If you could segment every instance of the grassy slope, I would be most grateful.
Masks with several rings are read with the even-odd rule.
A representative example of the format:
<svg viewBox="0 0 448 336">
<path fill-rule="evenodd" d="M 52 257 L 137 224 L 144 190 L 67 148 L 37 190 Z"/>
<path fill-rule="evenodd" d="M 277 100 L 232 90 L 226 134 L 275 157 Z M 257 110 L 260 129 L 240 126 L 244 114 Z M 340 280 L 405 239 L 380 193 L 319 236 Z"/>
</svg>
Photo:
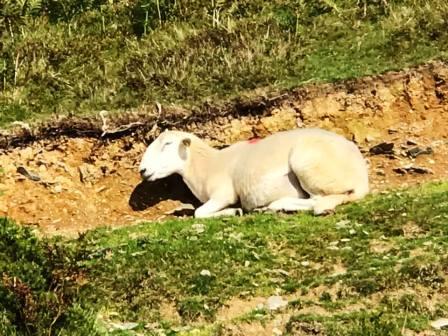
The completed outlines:
<svg viewBox="0 0 448 336">
<path fill-rule="evenodd" d="M 50 329 L 63 335 L 99 335 L 114 324 L 129 321 L 139 323 L 134 331 L 113 331 L 117 335 L 132 335 L 135 331 L 150 335 L 159 335 L 161 330 L 167 335 L 228 335 L 228 330 L 215 320 L 217 310 L 234 297 L 270 296 L 276 292 L 290 297 L 288 330 L 290 334 L 319 329 L 329 335 L 400 335 L 403 328 L 419 331 L 430 329 L 429 321 L 447 315 L 448 309 L 446 304 L 448 260 L 448 184 L 442 183 L 369 197 L 362 202 L 341 207 L 336 215 L 318 218 L 309 214 L 287 215 L 261 215 L 198 221 L 193 219 L 138 225 L 121 229 L 98 229 L 72 241 L 54 240 L 49 242 L 36 239 L 31 232 L 6 221 L 0 225 L 0 321 L 0 334 L 31 333 L 48 334 Z M 262 308 L 232 320 L 233 324 L 267 322 L 275 316 Z M 181 325 L 160 311 L 161 304 L 171 302 L 180 315 Z M 323 289 L 318 296 L 308 295 L 318 286 Z M 323 309 L 313 311 L 301 309 L 318 306 Z M 208 270 L 211 276 L 203 273 Z"/>
<path fill-rule="evenodd" d="M 14 121 L 45 117 L 52 113 L 92 113 L 101 109 L 113 111 L 136 107 L 156 101 L 169 104 L 174 103 L 188 107 L 199 106 L 206 101 L 223 100 L 261 87 L 268 92 L 309 82 L 330 81 L 379 73 L 391 69 L 398 69 L 436 58 L 446 59 L 448 50 L 448 2 L 437 0 L 330 0 L 311 1 L 299 0 L 262 1 L 258 0 L 211 1 L 89 0 L 52 0 L 8 1 L 0 5 L 0 127 Z"/>
</svg>

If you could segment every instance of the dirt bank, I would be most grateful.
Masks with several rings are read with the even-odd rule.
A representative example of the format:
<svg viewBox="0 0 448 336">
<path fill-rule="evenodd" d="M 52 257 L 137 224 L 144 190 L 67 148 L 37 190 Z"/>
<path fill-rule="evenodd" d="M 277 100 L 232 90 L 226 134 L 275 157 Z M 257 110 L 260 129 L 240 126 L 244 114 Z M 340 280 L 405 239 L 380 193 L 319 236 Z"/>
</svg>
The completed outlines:
<svg viewBox="0 0 448 336">
<path fill-rule="evenodd" d="M 168 217 L 179 201 L 191 202 L 193 198 L 179 178 L 175 177 L 152 184 L 140 183 L 137 167 L 146 145 L 165 128 L 175 128 L 191 131 L 206 139 L 213 145 L 226 145 L 237 141 L 297 127 L 317 126 L 331 129 L 356 141 L 369 159 L 372 187 L 374 191 L 432 180 L 448 179 L 448 65 L 436 62 L 405 71 L 333 84 L 313 85 L 267 97 L 259 93 L 219 106 L 208 105 L 199 110 L 187 111 L 182 109 L 158 107 L 110 117 L 104 114 L 93 118 L 60 118 L 28 129 L 21 126 L 0 133 L 0 216 L 7 216 L 27 225 L 35 225 L 45 234 L 59 234 L 70 235 L 103 225 L 114 226 L 127 225 L 143 220 L 158 220 Z M 390 151 L 385 144 L 386 153 L 375 155 L 369 152 L 372 147 L 383 142 L 394 144 Z"/>
</svg>

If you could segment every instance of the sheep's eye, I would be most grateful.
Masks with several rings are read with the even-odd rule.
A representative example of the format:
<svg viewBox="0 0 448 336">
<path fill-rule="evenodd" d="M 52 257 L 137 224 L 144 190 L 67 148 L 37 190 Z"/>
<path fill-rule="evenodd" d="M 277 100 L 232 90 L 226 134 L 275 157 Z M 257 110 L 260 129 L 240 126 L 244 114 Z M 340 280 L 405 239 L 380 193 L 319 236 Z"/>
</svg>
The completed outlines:
<svg viewBox="0 0 448 336">
<path fill-rule="evenodd" d="M 172 142 L 170 141 L 165 143 L 164 143 L 162 147 L 162 149 L 165 149 L 167 146 L 172 144 Z"/>
</svg>

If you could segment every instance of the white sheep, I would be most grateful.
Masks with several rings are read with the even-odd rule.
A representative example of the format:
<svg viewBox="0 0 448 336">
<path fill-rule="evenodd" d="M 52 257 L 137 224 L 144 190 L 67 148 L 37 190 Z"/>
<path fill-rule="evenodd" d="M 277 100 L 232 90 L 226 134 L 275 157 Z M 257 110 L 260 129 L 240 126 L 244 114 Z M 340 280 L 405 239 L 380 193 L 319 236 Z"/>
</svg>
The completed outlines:
<svg viewBox="0 0 448 336">
<path fill-rule="evenodd" d="M 242 141 L 220 150 L 211 147 L 196 136 L 189 133 L 177 131 L 165 131 L 147 147 L 140 165 L 140 173 L 143 179 L 152 181 L 163 178 L 175 173 L 179 173 L 194 195 L 204 204 L 195 210 L 195 217 L 208 217 L 241 213 L 241 209 L 228 207 L 240 201 L 242 208 L 247 211 L 255 210 L 288 211 L 313 210 L 316 215 L 332 212 L 337 205 L 363 198 L 369 192 L 368 171 L 367 165 L 357 146 L 340 135 L 325 130 L 309 128 L 279 132 L 262 139 Z"/>
</svg>

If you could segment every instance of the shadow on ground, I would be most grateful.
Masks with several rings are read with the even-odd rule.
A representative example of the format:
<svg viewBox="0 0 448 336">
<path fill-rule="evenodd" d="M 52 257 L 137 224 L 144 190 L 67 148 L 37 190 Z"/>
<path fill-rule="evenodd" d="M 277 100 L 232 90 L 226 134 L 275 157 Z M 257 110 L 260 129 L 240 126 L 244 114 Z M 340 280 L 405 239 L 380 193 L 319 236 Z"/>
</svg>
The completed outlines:
<svg viewBox="0 0 448 336">
<path fill-rule="evenodd" d="M 191 204 L 195 207 L 199 207 L 200 203 L 192 193 L 184 182 L 180 175 L 175 174 L 163 179 L 151 182 L 143 181 L 136 186 L 132 192 L 129 200 L 129 204 L 134 211 L 142 211 L 153 206 L 162 201 L 169 200 L 179 201 L 183 203 Z"/>
</svg>

